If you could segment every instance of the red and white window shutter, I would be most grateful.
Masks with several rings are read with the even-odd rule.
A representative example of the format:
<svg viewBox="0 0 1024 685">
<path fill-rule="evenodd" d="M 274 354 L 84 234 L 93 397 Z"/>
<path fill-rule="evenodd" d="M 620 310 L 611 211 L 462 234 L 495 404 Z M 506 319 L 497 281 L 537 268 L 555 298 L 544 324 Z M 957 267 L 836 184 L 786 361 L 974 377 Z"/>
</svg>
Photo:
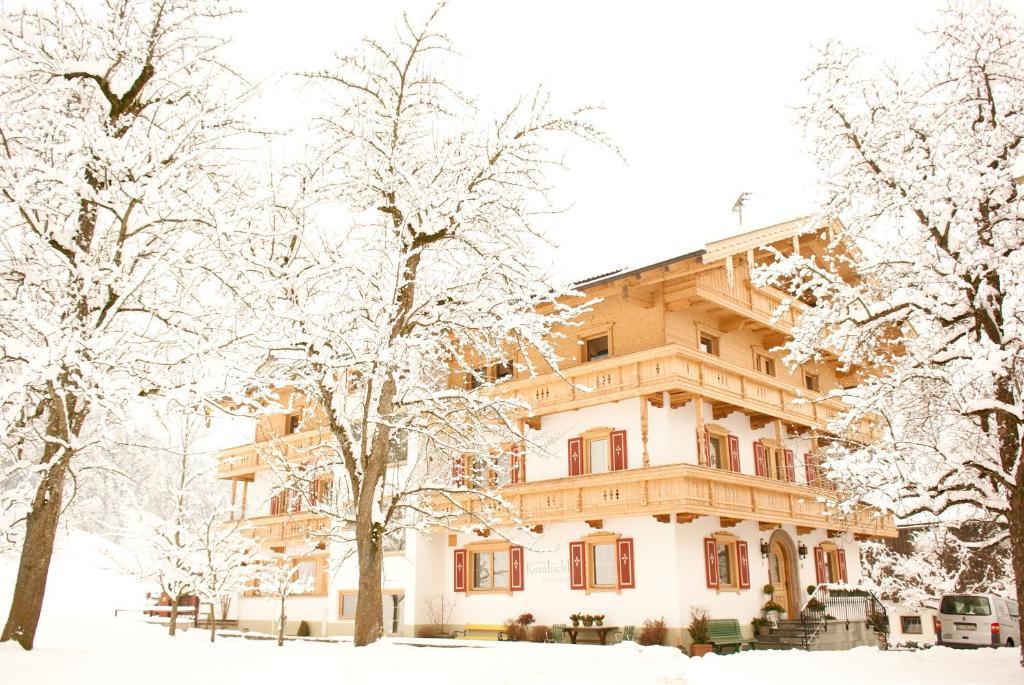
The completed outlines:
<svg viewBox="0 0 1024 685">
<path fill-rule="evenodd" d="M 813 484 L 818 480 L 817 463 L 817 455 L 809 451 L 804 458 L 806 483 Z"/>
<path fill-rule="evenodd" d="M 838 549 L 837 554 L 839 568 L 839 572 L 842 582 L 846 583 L 848 582 L 846 558 L 845 549 Z"/>
<path fill-rule="evenodd" d="M 718 588 L 719 584 L 718 564 L 717 553 L 717 545 L 714 538 L 705 538 L 703 542 L 704 546 L 706 581 L 708 588 Z"/>
<path fill-rule="evenodd" d="M 739 437 L 734 435 L 728 435 L 728 446 L 730 469 L 734 472 L 740 472 Z"/>
<path fill-rule="evenodd" d="M 748 543 L 744 541 L 736 541 L 739 570 L 739 587 L 742 589 L 750 589 Z"/>
<path fill-rule="evenodd" d="M 814 558 L 817 584 L 821 584 L 826 582 L 824 551 L 820 546 L 814 548 Z"/>
<path fill-rule="evenodd" d="M 611 459 L 611 470 L 624 470 L 628 468 L 626 433 L 624 430 L 612 431 L 610 435 Z"/>
<path fill-rule="evenodd" d="M 456 549 L 454 552 L 454 592 L 466 592 L 466 549 Z"/>
<path fill-rule="evenodd" d="M 619 538 L 617 542 L 618 574 L 618 585 L 620 589 L 632 589 L 636 587 L 635 578 L 634 547 L 634 542 L 632 538 Z"/>
<path fill-rule="evenodd" d="M 792 450 L 784 450 L 785 470 L 785 477 L 788 482 L 795 482 L 794 454 Z"/>
<path fill-rule="evenodd" d="M 456 487 L 463 487 L 465 484 L 465 473 L 466 455 L 457 455 L 453 458 L 452 465 L 452 478 L 453 482 Z"/>
<path fill-rule="evenodd" d="M 757 476 L 767 477 L 767 467 L 765 455 L 765 449 L 763 443 L 759 441 L 755 441 L 753 445 L 755 465 L 755 472 Z"/>
<path fill-rule="evenodd" d="M 575 590 L 578 589 L 585 589 L 586 585 L 586 565 L 585 544 L 581 541 L 571 541 L 569 544 L 570 560 L 570 588 Z"/>
<path fill-rule="evenodd" d="M 576 437 L 568 440 L 568 472 L 570 476 L 581 475 L 583 472 L 582 447 L 582 438 Z"/>
<path fill-rule="evenodd" d="M 510 548 L 510 564 L 511 570 L 510 591 L 522 591 L 524 588 L 524 558 L 523 547 L 518 545 L 512 545 Z"/>
</svg>

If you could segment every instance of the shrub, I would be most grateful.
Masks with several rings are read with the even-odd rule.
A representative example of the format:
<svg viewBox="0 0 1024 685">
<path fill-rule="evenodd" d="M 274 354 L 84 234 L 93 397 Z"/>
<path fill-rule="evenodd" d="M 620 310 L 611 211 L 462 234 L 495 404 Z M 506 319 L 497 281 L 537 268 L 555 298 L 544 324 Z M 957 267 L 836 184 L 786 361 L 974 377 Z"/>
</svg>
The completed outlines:
<svg viewBox="0 0 1024 685">
<path fill-rule="evenodd" d="M 702 606 L 691 607 L 690 614 L 690 622 L 687 629 L 694 644 L 707 644 L 708 640 L 708 636 L 710 616 L 707 608 Z"/>
<path fill-rule="evenodd" d="M 540 643 L 545 641 L 548 637 L 549 632 L 547 626 L 541 625 L 532 625 L 529 630 L 529 642 Z"/>
<path fill-rule="evenodd" d="M 508 619 L 505 623 L 507 641 L 522 641 L 528 638 L 528 626 L 536 621 L 534 617 L 531 613 L 524 613 L 513 619 Z"/>
<path fill-rule="evenodd" d="M 536 621 L 532 613 L 522 613 L 515 621 L 521 624 L 521 625 L 526 626 L 533 624 Z"/>
<path fill-rule="evenodd" d="M 766 595 L 772 595 L 775 591 L 775 586 L 770 583 L 763 586 L 763 593 Z"/>
<path fill-rule="evenodd" d="M 664 643 L 667 633 L 667 628 L 663 617 L 656 620 L 648 619 L 644 621 L 636 641 L 640 644 L 645 646 L 654 645 L 660 645 Z"/>
<path fill-rule="evenodd" d="M 306 620 L 302 620 L 299 625 L 296 635 L 300 637 L 306 637 L 310 636 L 310 627 Z"/>
</svg>

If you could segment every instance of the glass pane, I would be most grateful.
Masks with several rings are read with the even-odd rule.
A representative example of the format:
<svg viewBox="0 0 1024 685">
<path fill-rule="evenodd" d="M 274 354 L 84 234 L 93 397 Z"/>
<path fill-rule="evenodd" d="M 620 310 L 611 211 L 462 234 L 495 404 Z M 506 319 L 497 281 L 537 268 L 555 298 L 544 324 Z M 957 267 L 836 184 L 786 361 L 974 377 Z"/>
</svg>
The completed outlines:
<svg viewBox="0 0 1024 685">
<path fill-rule="evenodd" d="M 602 473 L 609 471 L 608 456 L 608 439 L 589 440 L 591 473 Z"/>
<path fill-rule="evenodd" d="M 774 552 L 770 556 L 770 583 L 775 584 L 780 582 L 780 560 L 778 555 Z"/>
<path fill-rule="evenodd" d="M 719 543 L 717 547 L 718 549 L 718 565 L 719 581 L 720 585 L 729 585 L 733 584 L 732 571 L 730 562 L 729 545 Z"/>
<path fill-rule="evenodd" d="M 602 337 L 592 338 L 586 341 L 586 357 L 587 361 L 596 361 L 608 357 L 609 351 L 608 336 L 600 336 Z"/>
<path fill-rule="evenodd" d="M 346 617 L 350 617 L 355 615 L 357 602 L 357 594 L 346 594 L 342 596 L 342 615 Z"/>
<path fill-rule="evenodd" d="M 315 589 L 315 562 L 312 560 L 304 560 L 296 563 L 296 579 L 302 589 L 301 592 L 313 592 Z"/>
<path fill-rule="evenodd" d="M 493 553 L 493 588 L 509 588 L 509 553 L 506 551 L 497 551 Z"/>
<path fill-rule="evenodd" d="M 709 439 L 709 447 L 710 451 L 709 460 L 710 465 L 719 469 L 724 468 L 723 461 L 723 457 L 721 443 L 722 442 L 720 438 L 713 437 Z"/>
<path fill-rule="evenodd" d="M 988 599 L 984 597 L 969 595 L 947 595 L 942 598 L 940 609 L 940 614 L 959 615 L 971 615 L 986 616 L 991 615 L 991 607 Z"/>
<path fill-rule="evenodd" d="M 616 563 L 615 544 L 597 544 L 592 547 L 593 552 L 594 574 L 594 584 L 607 586 L 616 585 L 618 581 Z"/>
<path fill-rule="evenodd" d="M 473 568 L 474 572 L 473 579 L 473 588 L 486 589 L 491 587 L 491 557 L 490 553 L 474 553 L 474 561 Z"/>
</svg>

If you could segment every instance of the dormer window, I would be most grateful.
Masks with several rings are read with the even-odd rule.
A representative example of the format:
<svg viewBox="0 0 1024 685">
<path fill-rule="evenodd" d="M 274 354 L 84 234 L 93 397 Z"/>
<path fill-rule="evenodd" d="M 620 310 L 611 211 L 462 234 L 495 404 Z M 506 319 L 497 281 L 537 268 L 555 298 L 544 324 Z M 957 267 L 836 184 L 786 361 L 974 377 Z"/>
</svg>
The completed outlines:
<svg viewBox="0 0 1024 685">
<path fill-rule="evenodd" d="M 598 361 L 609 357 L 610 352 L 609 335 L 602 335 L 586 339 L 584 343 L 584 361 L 589 362 Z"/>
</svg>

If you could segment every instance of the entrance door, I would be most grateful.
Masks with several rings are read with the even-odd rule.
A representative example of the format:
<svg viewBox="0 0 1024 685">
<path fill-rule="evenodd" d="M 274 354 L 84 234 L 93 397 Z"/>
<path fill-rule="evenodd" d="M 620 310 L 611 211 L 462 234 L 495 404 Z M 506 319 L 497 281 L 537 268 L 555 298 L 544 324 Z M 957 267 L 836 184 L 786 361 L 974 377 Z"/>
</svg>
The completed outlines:
<svg viewBox="0 0 1024 685">
<path fill-rule="evenodd" d="M 793 603 L 796 598 L 792 587 L 793 583 L 792 570 L 788 568 L 787 559 L 783 545 L 778 541 L 773 541 L 770 547 L 769 564 L 769 571 L 770 581 L 774 588 L 773 601 L 786 608 L 789 618 L 794 618 L 798 612 Z"/>
</svg>

